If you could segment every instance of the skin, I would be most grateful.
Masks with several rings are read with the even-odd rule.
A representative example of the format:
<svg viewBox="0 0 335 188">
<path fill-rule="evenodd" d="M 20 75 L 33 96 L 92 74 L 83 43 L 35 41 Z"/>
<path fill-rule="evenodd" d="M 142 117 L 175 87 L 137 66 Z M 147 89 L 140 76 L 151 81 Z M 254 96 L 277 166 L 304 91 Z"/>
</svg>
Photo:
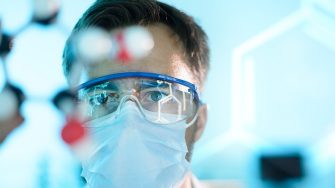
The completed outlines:
<svg viewBox="0 0 335 188">
<path fill-rule="evenodd" d="M 178 40 L 178 39 L 168 27 L 162 24 L 147 25 L 147 28 L 151 33 L 153 37 L 155 45 L 150 54 L 144 58 L 125 63 L 118 61 L 99 63 L 86 68 L 85 70 L 89 80 L 98 77 L 110 74 L 124 72 L 149 72 L 163 74 L 182 79 L 194 84 L 199 88 L 201 88 L 198 80 L 189 67 L 182 44 Z M 207 109 L 206 105 L 202 105 L 199 109 L 199 116 L 196 122 L 186 130 L 186 134 L 185 137 L 189 152 L 186 157 L 190 162 L 193 145 L 202 135 L 207 119 Z M 184 183 L 182 184 L 182 188 L 192 187 L 190 174 L 184 178 Z M 118 31 L 116 30 L 112 32 Z"/>
</svg>

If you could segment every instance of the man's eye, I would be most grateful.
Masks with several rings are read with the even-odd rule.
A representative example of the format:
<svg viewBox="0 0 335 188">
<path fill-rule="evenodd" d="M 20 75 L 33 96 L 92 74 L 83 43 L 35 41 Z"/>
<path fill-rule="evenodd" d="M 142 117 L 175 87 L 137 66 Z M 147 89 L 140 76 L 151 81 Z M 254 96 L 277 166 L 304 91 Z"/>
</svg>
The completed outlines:
<svg viewBox="0 0 335 188">
<path fill-rule="evenodd" d="M 146 95 L 148 95 L 147 98 L 147 100 L 154 102 L 157 102 L 163 98 L 167 96 L 166 94 L 158 91 L 151 91 Z"/>
<path fill-rule="evenodd" d="M 108 98 L 108 97 L 105 93 L 102 93 L 95 95 L 90 98 L 89 101 L 92 106 L 101 105 L 107 102 Z"/>
<path fill-rule="evenodd" d="M 102 93 L 95 95 L 91 97 L 90 97 L 89 101 L 90 105 L 95 106 L 103 105 L 110 102 L 116 102 L 114 101 L 118 100 L 119 96 L 117 93 Z"/>
</svg>

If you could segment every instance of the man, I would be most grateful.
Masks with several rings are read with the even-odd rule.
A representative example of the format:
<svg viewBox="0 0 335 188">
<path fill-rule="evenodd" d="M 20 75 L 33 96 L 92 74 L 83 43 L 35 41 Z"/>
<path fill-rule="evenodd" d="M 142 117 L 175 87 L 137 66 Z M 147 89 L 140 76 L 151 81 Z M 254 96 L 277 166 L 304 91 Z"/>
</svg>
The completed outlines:
<svg viewBox="0 0 335 188">
<path fill-rule="evenodd" d="M 83 163 L 83 175 L 90 187 L 181 187 L 186 188 L 197 187 L 196 180 L 189 171 L 193 145 L 200 137 L 204 129 L 207 118 L 207 106 L 201 102 L 200 95 L 203 89 L 209 66 L 209 53 L 206 35 L 199 25 L 195 23 L 191 17 L 173 7 L 157 1 L 151 0 L 99 0 L 85 12 L 76 25 L 65 47 L 63 55 L 63 67 L 66 77 L 68 78 L 76 58 L 71 47 L 74 36 L 79 32 L 90 27 L 98 27 L 108 31 L 114 33 L 128 26 L 139 25 L 144 26 L 152 35 L 154 42 L 154 47 L 148 56 L 125 63 L 120 60 L 99 63 L 91 66 L 87 66 L 84 70 L 88 77 L 85 83 L 79 87 L 79 99 L 88 104 L 91 118 L 86 127 L 89 134 L 97 144 L 94 152 L 90 153 L 89 160 Z"/>
<path fill-rule="evenodd" d="M 5 141 L 5 140 L 11 132 L 22 124 L 24 120 L 24 118 L 21 113 L 21 108 L 23 101 L 24 103 L 25 97 L 23 91 L 19 88 L 11 84 L 7 83 L 3 89 L 0 94 L 0 97 L 5 97 L 2 102 L 12 102 L 14 106 L 13 105 L 13 109 L 7 109 L 10 107 L 6 105 L 2 106 L 3 110 L 9 110 L 13 113 L 9 113 L 7 117 L 7 114 L 6 117 L 2 117 L 0 120 L 0 144 Z"/>
</svg>

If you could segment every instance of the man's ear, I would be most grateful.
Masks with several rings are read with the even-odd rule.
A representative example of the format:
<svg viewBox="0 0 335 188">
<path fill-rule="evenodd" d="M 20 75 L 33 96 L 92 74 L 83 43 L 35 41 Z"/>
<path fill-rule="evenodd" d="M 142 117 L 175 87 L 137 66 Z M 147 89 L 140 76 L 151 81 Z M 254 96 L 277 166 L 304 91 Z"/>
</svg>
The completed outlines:
<svg viewBox="0 0 335 188">
<path fill-rule="evenodd" d="M 197 120 L 195 123 L 196 129 L 194 136 L 194 141 L 195 141 L 199 140 L 201 136 L 204 131 L 207 121 L 207 104 L 203 104 L 198 108 L 199 112 Z"/>
</svg>

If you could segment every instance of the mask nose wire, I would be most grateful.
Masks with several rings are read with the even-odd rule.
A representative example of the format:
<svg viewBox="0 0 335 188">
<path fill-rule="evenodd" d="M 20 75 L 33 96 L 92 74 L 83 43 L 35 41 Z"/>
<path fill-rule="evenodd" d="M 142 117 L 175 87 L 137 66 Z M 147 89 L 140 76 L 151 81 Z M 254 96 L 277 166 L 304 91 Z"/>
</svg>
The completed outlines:
<svg viewBox="0 0 335 188">
<path fill-rule="evenodd" d="M 128 95 L 123 96 L 121 100 L 120 101 L 119 105 L 116 112 L 116 118 L 119 114 L 120 116 L 121 110 L 125 104 L 129 101 L 130 102 L 135 103 L 139 110 L 141 114 L 145 119 L 146 117 L 146 116 L 140 102 L 137 97 L 132 94 L 128 94 Z"/>
</svg>

